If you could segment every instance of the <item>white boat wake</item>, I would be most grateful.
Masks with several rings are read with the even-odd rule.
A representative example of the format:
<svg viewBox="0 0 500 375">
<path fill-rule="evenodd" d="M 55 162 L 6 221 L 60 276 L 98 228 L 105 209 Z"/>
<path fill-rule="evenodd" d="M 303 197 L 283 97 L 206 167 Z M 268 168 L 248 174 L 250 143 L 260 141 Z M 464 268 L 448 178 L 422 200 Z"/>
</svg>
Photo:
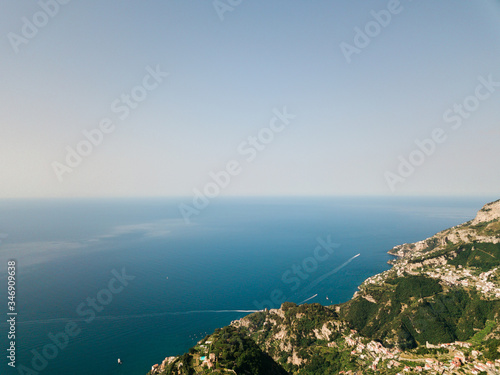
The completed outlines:
<svg viewBox="0 0 500 375">
<path fill-rule="evenodd" d="M 315 280 L 308 286 L 305 288 L 301 294 L 304 294 L 308 292 L 314 287 L 327 278 L 332 275 L 336 273 L 340 270 L 346 266 L 356 258 L 362 255 L 358 253 L 358 254 L 352 257 L 342 264 L 331 271 L 319 277 Z"/>
<path fill-rule="evenodd" d="M 317 294 L 316 294 L 312 296 L 299 303 L 299 305 L 304 303 L 316 297 L 317 296 L 319 295 Z"/>
<path fill-rule="evenodd" d="M 117 320 L 132 319 L 152 318 L 156 317 L 178 315 L 200 314 L 211 313 L 252 313 L 260 311 L 258 310 L 191 310 L 193 311 L 173 312 L 167 312 L 153 313 L 132 315 L 110 316 L 96 316 L 93 321 Z M 49 324 L 53 323 L 74 321 L 75 322 L 83 322 L 87 319 L 83 318 L 55 318 L 53 319 L 47 319 L 24 321 L 21 320 L 17 321 L 17 324 Z"/>
</svg>

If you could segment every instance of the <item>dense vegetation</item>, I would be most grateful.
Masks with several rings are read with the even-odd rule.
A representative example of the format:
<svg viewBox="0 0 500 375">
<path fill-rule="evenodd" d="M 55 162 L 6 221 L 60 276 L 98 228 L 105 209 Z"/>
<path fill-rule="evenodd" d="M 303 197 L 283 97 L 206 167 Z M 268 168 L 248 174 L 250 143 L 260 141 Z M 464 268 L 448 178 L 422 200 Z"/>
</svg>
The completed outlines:
<svg viewBox="0 0 500 375">
<path fill-rule="evenodd" d="M 349 351 L 343 350 L 336 348 L 325 348 L 325 350 L 319 351 L 310 357 L 310 361 L 301 369 L 301 373 L 307 374 L 328 375 L 332 375 L 337 374 L 341 371 L 352 370 L 357 370 L 356 360 L 351 356 Z"/>
<path fill-rule="evenodd" d="M 266 353 L 264 353 L 252 339 L 242 332 L 233 327 L 229 326 L 216 330 L 214 335 L 216 339 L 212 346 L 212 351 L 216 356 L 220 366 L 227 369 L 232 369 L 238 374 L 252 374 L 256 375 L 261 374 L 278 375 L 287 373 Z"/>
<path fill-rule="evenodd" d="M 457 256 L 455 258 L 448 260 L 449 264 L 458 266 L 459 265 L 470 267 L 475 267 L 484 272 L 490 270 L 495 267 L 500 265 L 500 244 L 484 243 L 474 243 L 470 244 L 466 244 L 460 247 L 457 252 Z"/>
<path fill-rule="evenodd" d="M 482 299 L 480 294 L 474 290 L 455 289 L 445 292 L 436 280 L 420 276 L 410 276 L 388 280 L 386 288 L 374 287 L 368 290 L 375 299 L 375 303 L 359 297 L 350 301 L 341 308 L 342 316 L 356 329 L 363 335 L 382 341 L 387 345 L 397 345 L 403 349 L 414 348 L 427 342 L 434 344 L 458 340 L 465 341 L 471 338 L 477 330 L 484 329 L 487 319 L 494 319 L 496 314 L 500 309 L 500 302 Z"/>
<path fill-rule="evenodd" d="M 216 355 L 215 369 L 221 369 L 230 370 L 234 373 L 240 374 L 251 375 L 267 374 L 270 375 L 285 375 L 287 374 L 267 353 L 263 352 L 255 342 L 248 335 L 233 327 L 229 326 L 217 330 L 210 337 L 212 341 L 210 348 L 211 352 Z M 162 375 L 193 375 L 201 370 L 205 373 L 212 373 L 207 367 L 202 367 L 198 364 L 200 356 L 200 346 L 195 346 L 189 350 L 189 352 L 179 357 L 162 372 Z"/>
</svg>

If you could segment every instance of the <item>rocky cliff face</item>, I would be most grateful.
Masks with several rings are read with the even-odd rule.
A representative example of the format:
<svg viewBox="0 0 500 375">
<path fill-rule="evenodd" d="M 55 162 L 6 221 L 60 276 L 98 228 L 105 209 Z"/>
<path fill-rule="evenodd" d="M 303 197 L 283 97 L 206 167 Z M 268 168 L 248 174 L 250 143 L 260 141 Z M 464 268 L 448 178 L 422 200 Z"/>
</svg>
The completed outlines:
<svg viewBox="0 0 500 375">
<path fill-rule="evenodd" d="M 313 343 L 319 342 L 334 343 L 336 339 L 350 332 L 350 328 L 346 322 L 339 320 L 339 316 L 334 309 L 317 304 L 306 304 L 298 306 L 293 303 L 284 303 L 280 309 L 273 309 L 253 314 L 231 323 L 234 327 L 242 329 L 264 350 L 272 356 L 275 361 L 283 365 L 287 370 L 298 369 L 307 365 L 315 352 Z"/>
<path fill-rule="evenodd" d="M 500 200 L 493 202 L 485 205 L 477 214 L 475 218 L 472 222 L 472 225 L 476 225 L 482 223 L 489 222 L 500 218 Z"/>
<path fill-rule="evenodd" d="M 352 300 L 341 306 L 341 317 L 346 319 L 365 336 L 378 339 L 390 346 L 394 345 L 404 348 L 415 348 L 428 342 L 435 344 L 457 340 L 468 340 L 485 327 L 487 321 L 496 322 L 493 336 L 498 335 L 498 323 L 500 308 L 500 200 L 483 206 L 474 220 L 443 231 L 425 240 L 415 243 L 396 246 L 389 252 L 399 258 L 392 261 L 393 267 L 389 270 L 369 278 L 362 284 Z"/>
<path fill-rule="evenodd" d="M 500 244 L 500 200 L 494 202 L 487 204 L 479 211 L 473 220 L 442 231 L 424 240 L 415 243 L 398 245 L 389 251 L 390 254 L 395 255 L 403 259 L 408 260 L 421 257 L 425 254 L 428 258 L 432 253 L 438 253 L 443 251 L 451 244 L 471 243 L 476 242 Z M 390 263 L 396 264 L 397 260 Z"/>
</svg>

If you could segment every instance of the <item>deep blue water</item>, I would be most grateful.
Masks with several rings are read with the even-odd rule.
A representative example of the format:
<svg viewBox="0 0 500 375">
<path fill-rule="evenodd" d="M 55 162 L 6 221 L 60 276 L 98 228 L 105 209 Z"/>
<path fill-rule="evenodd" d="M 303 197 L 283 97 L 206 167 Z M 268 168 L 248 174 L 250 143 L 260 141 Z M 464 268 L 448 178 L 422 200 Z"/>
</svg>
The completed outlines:
<svg viewBox="0 0 500 375">
<path fill-rule="evenodd" d="M 181 354 L 207 333 L 247 314 L 237 311 L 280 306 L 272 302 L 284 299 L 298 303 L 315 295 L 310 301 L 327 304 L 343 302 L 350 299 L 363 279 L 388 269 L 388 250 L 401 243 L 421 240 L 443 229 L 471 219 L 482 205 L 498 197 L 460 199 L 434 198 L 228 198 L 215 200 L 188 225 L 183 221 L 178 210 L 179 199 L 3 200 L 0 205 L 0 312 L 4 315 L 0 324 L 0 342 L 3 354 L 7 352 L 7 317 L 6 270 L 8 258 L 17 260 L 17 366 L 24 365 L 32 370 L 33 349 L 40 352 L 51 342 L 48 335 L 63 332 L 69 321 L 80 330 L 47 364 L 41 374 L 146 374 L 150 367 L 167 356 Z M 106 290 L 115 270 L 120 274 L 124 268 L 133 279 L 113 294 Z M 85 305 L 88 297 L 94 298 L 98 295 L 108 304 L 94 308 Z M 2 354 L 0 374 L 18 374 L 16 370 L 7 366 L 7 358 Z M 318 248 L 318 239 L 339 244 L 335 247 Z M 123 365 L 117 366 L 117 358 L 122 358 Z"/>
</svg>

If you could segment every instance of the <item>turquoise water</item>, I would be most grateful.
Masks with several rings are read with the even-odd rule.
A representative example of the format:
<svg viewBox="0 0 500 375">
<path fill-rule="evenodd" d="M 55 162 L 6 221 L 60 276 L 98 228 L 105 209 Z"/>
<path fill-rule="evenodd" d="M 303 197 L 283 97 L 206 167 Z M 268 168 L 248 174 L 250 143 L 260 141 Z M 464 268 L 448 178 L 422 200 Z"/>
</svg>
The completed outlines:
<svg viewBox="0 0 500 375">
<path fill-rule="evenodd" d="M 388 198 L 229 198 L 215 200 L 189 224 L 183 222 L 177 204 L 190 201 L 159 199 L 126 200 L 118 199 L 0 201 L 0 287 L 0 304 L 3 314 L 7 312 L 6 277 L 7 259 L 17 260 L 17 364 L 33 369 L 34 350 L 40 354 L 51 341 L 49 334 L 64 338 L 67 327 L 75 334 L 62 341 L 56 353 L 47 349 L 45 354 L 53 358 L 37 364 L 45 368 L 39 374 L 144 374 L 167 356 L 181 354 L 208 333 L 256 309 L 279 306 L 280 301 L 338 303 L 349 299 L 363 280 L 388 268 L 388 250 L 397 244 L 420 240 L 448 227 L 471 219 L 484 203 L 496 197 L 467 199 L 420 198 Z M 0 324 L 0 343 L 5 354 L 8 347 L 6 318 Z M 18 374 L 17 370 L 8 367 L 6 356 L 1 356 L 0 374 Z M 120 282 L 115 275 L 124 273 L 130 279 Z M 93 308 L 86 298 L 97 298 Z"/>
</svg>

